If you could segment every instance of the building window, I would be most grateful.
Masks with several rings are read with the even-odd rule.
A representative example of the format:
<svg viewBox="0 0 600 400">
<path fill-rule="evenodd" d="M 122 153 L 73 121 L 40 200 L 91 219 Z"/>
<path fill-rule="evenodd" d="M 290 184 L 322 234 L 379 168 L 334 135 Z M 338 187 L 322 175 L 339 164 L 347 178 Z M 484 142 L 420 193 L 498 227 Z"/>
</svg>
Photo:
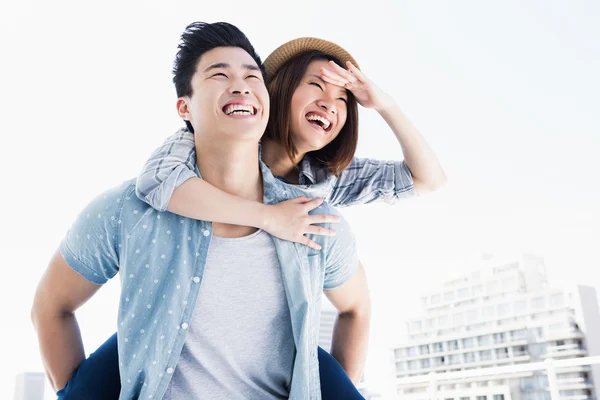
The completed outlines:
<svg viewBox="0 0 600 400">
<path fill-rule="evenodd" d="M 454 300 L 454 292 L 452 291 L 448 291 L 444 293 L 444 300 L 445 302 L 449 302 Z"/>
<path fill-rule="evenodd" d="M 503 394 L 493 395 L 493 400 L 504 400 L 505 398 Z"/>
<path fill-rule="evenodd" d="M 499 285 L 497 281 L 491 281 L 486 283 L 486 288 L 488 294 L 492 293 L 495 293 L 498 289 Z"/>
<path fill-rule="evenodd" d="M 516 341 L 522 340 L 526 340 L 527 338 L 527 330 L 525 329 L 519 329 L 521 330 L 516 330 L 511 332 L 511 340 Z"/>
<path fill-rule="evenodd" d="M 555 333 L 559 332 L 563 330 L 565 326 L 564 323 L 560 322 L 562 323 L 554 323 L 549 326 L 549 330 L 551 333 Z"/>
<path fill-rule="evenodd" d="M 487 361 L 492 360 L 492 352 L 489 350 L 484 350 L 486 351 L 482 351 L 479 353 L 480 357 L 479 357 L 481 361 Z"/>
<path fill-rule="evenodd" d="M 396 349 L 394 352 L 394 354 L 396 358 L 400 358 L 405 356 L 405 349 Z"/>
<path fill-rule="evenodd" d="M 434 328 L 434 319 L 432 318 L 428 318 L 430 319 L 426 319 L 425 324 L 427 330 L 430 330 Z"/>
<path fill-rule="evenodd" d="M 470 323 L 477 321 L 478 317 L 478 311 L 477 309 L 467 310 L 467 322 Z"/>
<path fill-rule="evenodd" d="M 472 295 L 475 297 L 481 296 L 483 293 L 483 286 L 481 285 L 474 285 L 472 289 Z"/>
<path fill-rule="evenodd" d="M 487 396 L 483 395 L 484 396 L 476 396 L 476 400 L 487 400 Z"/>
<path fill-rule="evenodd" d="M 438 317 L 438 326 L 441 327 L 446 327 L 448 324 L 448 316 L 446 315 L 442 315 Z"/>
<path fill-rule="evenodd" d="M 419 345 L 420 354 L 422 355 L 426 355 L 430 353 L 428 345 L 421 345 L 420 347 Z"/>
<path fill-rule="evenodd" d="M 422 329 L 422 322 L 420 321 L 413 321 L 411 331 L 414 332 L 420 332 Z"/>
<path fill-rule="evenodd" d="M 463 348 L 471 348 L 475 346 L 476 345 L 475 340 L 475 338 L 471 338 L 466 338 L 462 339 Z"/>
<path fill-rule="evenodd" d="M 462 288 L 458 290 L 458 297 L 459 299 L 463 299 L 469 297 L 469 288 Z"/>
<path fill-rule="evenodd" d="M 491 318 L 495 316 L 494 307 L 492 306 L 487 306 L 482 309 L 482 317 L 485 318 Z"/>
<path fill-rule="evenodd" d="M 487 346 L 493 344 L 492 341 L 492 336 L 490 335 L 486 335 L 482 336 L 479 336 L 478 341 L 479 345 L 482 346 Z"/>
<path fill-rule="evenodd" d="M 509 314 L 510 312 L 510 304 L 506 303 L 498 305 L 498 316 L 505 316 Z"/>
<path fill-rule="evenodd" d="M 554 307 L 558 307 L 562 306 L 564 302 L 564 298 L 563 293 L 555 293 L 550 296 L 550 306 Z"/>
<path fill-rule="evenodd" d="M 512 277 L 511 278 L 507 278 L 502 281 L 502 286 L 503 290 L 511 290 L 516 289 L 516 282 L 517 284 L 516 278 Z"/>
<path fill-rule="evenodd" d="M 515 302 L 515 313 L 520 314 L 527 312 L 527 301 L 525 300 L 519 300 Z"/>
<path fill-rule="evenodd" d="M 504 333 L 496 333 L 494 334 L 493 335 L 494 343 L 502 343 L 505 341 L 505 337 Z"/>
<path fill-rule="evenodd" d="M 460 364 L 461 362 L 460 357 L 461 356 L 456 354 L 454 355 L 449 356 L 449 364 L 453 365 L 454 364 Z"/>
<path fill-rule="evenodd" d="M 413 357 L 418 355 L 417 354 L 416 347 L 410 347 L 407 349 L 407 353 L 409 357 Z"/>
<path fill-rule="evenodd" d="M 442 352 L 444 351 L 443 346 L 444 345 L 440 342 L 438 342 L 433 344 L 433 351 L 436 353 Z"/>
<path fill-rule="evenodd" d="M 504 359 L 508 358 L 508 348 L 499 348 L 501 349 L 496 349 L 496 359 Z"/>
<path fill-rule="evenodd" d="M 476 353 L 470 352 L 464 354 L 464 358 L 466 363 L 471 363 L 476 361 L 475 354 Z"/>
<path fill-rule="evenodd" d="M 436 304 L 440 302 L 440 295 L 438 294 L 436 294 L 431 296 L 431 304 Z"/>
<path fill-rule="evenodd" d="M 453 319 L 453 325 L 458 326 L 462 325 L 463 323 L 463 314 L 461 313 L 456 313 L 458 314 L 454 314 Z"/>
<path fill-rule="evenodd" d="M 425 359 L 421 360 L 421 367 L 424 368 L 429 368 L 430 366 L 430 360 L 428 359 Z"/>
<path fill-rule="evenodd" d="M 545 298 L 543 297 L 536 297 L 532 299 L 532 308 L 537 310 L 545 308 Z"/>
<path fill-rule="evenodd" d="M 518 346 L 513 348 L 513 354 L 515 357 L 519 357 L 526 356 L 528 355 L 527 350 L 528 349 L 524 346 Z"/>
<path fill-rule="evenodd" d="M 459 348 L 457 340 L 452 340 L 448 342 L 448 347 L 450 351 L 457 350 Z"/>
</svg>

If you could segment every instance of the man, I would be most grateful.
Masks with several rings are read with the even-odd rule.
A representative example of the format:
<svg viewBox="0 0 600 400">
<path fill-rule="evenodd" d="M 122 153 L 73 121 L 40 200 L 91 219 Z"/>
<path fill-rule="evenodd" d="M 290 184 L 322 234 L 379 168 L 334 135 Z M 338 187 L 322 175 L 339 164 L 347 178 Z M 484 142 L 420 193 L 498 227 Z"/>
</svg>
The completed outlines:
<svg viewBox="0 0 600 400">
<path fill-rule="evenodd" d="M 314 237 L 322 246 L 321 253 L 295 243 L 279 240 L 253 228 L 186 219 L 173 214 L 158 212 L 135 197 L 135 181 L 128 181 L 94 199 L 79 216 L 52 259 L 36 293 L 32 313 L 47 374 L 56 390 L 62 388 L 85 355 L 74 312 L 108 280 L 121 272 L 122 289 L 118 323 L 121 399 L 238 398 L 261 398 L 320 399 L 317 347 L 321 294 L 323 290 L 341 314 L 355 316 L 368 314 L 368 295 L 364 273 L 357 261 L 354 237 L 342 219 L 335 237 Z M 271 205 L 304 194 L 297 189 L 276 180 L 258 158 L 258 143 L 268 122 L 269 104 L 261 62 L 247 38 L 233 25 L 192 23 L 183 34 L 174 68 L 178 113 L 194 131 L 198 157 L 197 172 L 205 180 L 227 192 Z M 364 348 L 368 318 L 356 317 L 337 324 L 334 336 L 343 343 L 345 363 L 362 365 L 364 354 L 353 349 Z M 334 220 L 336 212 L 325 204 L 319 208 L 326 223 Z"/>
</svg>

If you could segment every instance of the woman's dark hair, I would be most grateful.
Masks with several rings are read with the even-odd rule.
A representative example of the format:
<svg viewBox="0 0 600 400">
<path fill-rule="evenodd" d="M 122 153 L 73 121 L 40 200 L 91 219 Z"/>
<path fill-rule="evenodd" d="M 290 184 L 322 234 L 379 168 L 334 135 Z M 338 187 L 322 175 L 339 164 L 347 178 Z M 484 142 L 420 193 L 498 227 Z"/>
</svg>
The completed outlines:
<svg viewBox="0 0 600 400">
<path fill-rule="evenodd" d="M 202 55 L 209 51 L 219 47 L 238 47 L 246 51 L 254 60 L 259 67 L 264 79 L 266 76 L 265 70 L 261 60 L 246 35 L 235 26 L 225 22 L 210 23 L 200 22 L 194 22 L 187 26 L 185 30 L 182 34 L 174 62 L 173 69 L 173 82 L 175 86 L 177 97 L 192 96 L 192 89 L 191 82 L 196 70 L 197 65 Z M 185 121 L 187 127 L 191 132 L 195 132 L 189 121 Z"/>
<path fill-rule="evenodd" d="M 337 64 L 344 67 L 340 60 L 319 51 L 309 51 L 298 55 L 289 60 L 271 77 L 267 86 L 270 97 L 270 117 L 264 137 L 275 141 L 285 147 L 290 158 L 294 160 L 298 152 L 293 142 L 290 124 L 292 111 L 291 106 L 292 96 L 299 85 L 310 63 L 317 60 L 332 60 Z M 338 136 L 324 148 L 309 153 L 326 169 L 336 177 L 351 163 L 356 150 L 358 139 L 358 108 L 356 100 L 350 91 L 346 91 L 348 95 L 347 104 L 347 119 Z"/>
</svg>

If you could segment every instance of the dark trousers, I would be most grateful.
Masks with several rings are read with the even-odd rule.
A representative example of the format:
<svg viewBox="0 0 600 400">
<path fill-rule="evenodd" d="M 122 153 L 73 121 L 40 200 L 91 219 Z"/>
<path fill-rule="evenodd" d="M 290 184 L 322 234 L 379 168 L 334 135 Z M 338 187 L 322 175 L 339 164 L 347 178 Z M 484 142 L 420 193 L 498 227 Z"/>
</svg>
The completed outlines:
<svg viewBox="0 0 600 400">
<path fill-rule="evenodd" d="M 121 387 L 120 382 L 117 343 L 117 334 L 115 333 L 93 353 L 77 367 L 66 386 L 57 393 L 58 400 L 105 400 L 118 399 Z M 363 396 L 357 390 L 337 360 L 319 346 L 318 353 L 322 399 L 327 400 L 343 399 L 348 400 L 364 400 Z"/>
</svg>

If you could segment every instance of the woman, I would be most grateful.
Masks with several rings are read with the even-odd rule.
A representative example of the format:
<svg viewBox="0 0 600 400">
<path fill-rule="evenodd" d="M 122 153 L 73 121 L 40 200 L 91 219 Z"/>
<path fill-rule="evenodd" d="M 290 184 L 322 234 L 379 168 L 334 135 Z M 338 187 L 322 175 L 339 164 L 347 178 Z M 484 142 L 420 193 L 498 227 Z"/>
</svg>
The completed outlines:
<svg viewBox="0 0 600 400">
<path fill-rule="evenodd" d="M 435 189 L 445 181 L 445 176 L 435 156 L 422 137 L 391 99 L 375 85 L 358 69 L 352 56 L 336 44 L 315 38 L 300 38 L 280 46 L 265 60 L 271 100 L 270 120 L 262 142 L 261 157 L 275 175 L 291 184 L 299 185 L 318 199 L 298 198 L 270 206 L 241 199 L 221 191 L 197 177 L 195 173 L 194 135 L 187 129 L 180 130 L 155 151 L 138 178 L 137 195 L 158 210 L 167 210 L 190 218 L 257 227 L 277 237 L 319 248 L 317 243 L 308 239 L 304 234 L 333 235 L 333 231 L 314 225 L 325 221 L 325 216 L 307 214 L 324 200 L 335 206 L 346 206 L 382 200 L 390 202 L 412 196 L 415 191 L 422 192 Z M 78 367 L 66 387 L 58 393 L 60 399 L 81 398 L 79 393 L 103 394 L 99 398 L 117 398 L 120 391 L 116 334 Z M 357 102 L 367 108 L 373 108 L 381 114 L 397 137 L 404 151 L 405 161 L 385 162 L 354 158 L 358 136 L 358 117 Z M 362 366 L 340 365 L 336 360 L 335 342 L 330 355 L 319 347 L 319 357 L 322 399 L 358 399 L 363 398 L 354 387 L 362 372 Z"/>
</svg>

